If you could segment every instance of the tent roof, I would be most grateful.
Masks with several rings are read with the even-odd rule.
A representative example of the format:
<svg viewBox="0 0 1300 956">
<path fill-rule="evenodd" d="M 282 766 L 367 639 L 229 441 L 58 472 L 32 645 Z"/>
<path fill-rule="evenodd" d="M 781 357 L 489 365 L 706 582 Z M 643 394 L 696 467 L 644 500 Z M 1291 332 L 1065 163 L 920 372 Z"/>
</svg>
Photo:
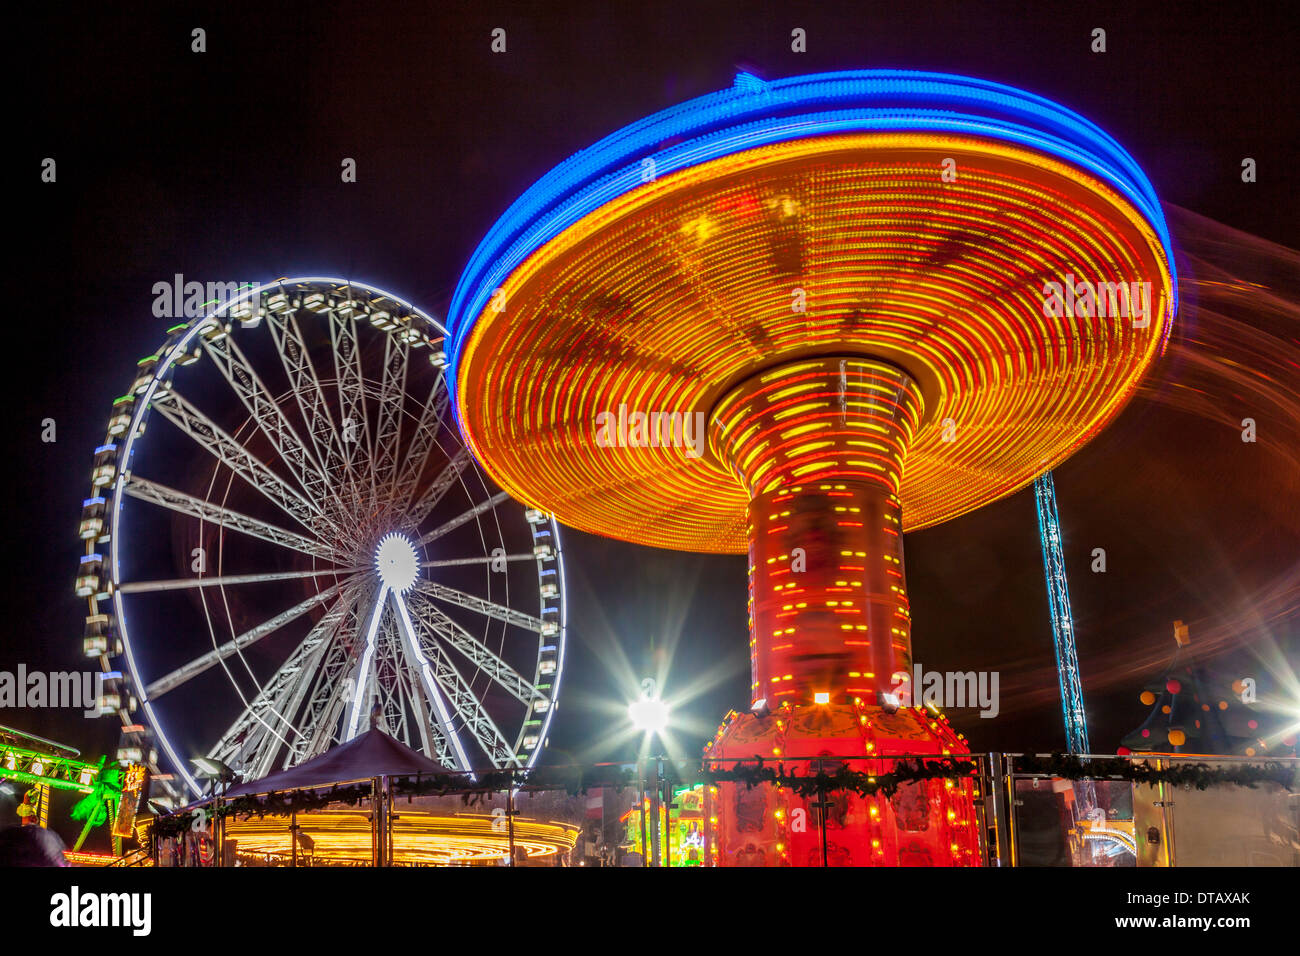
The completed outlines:
<svg viewBox="0 0 1300 956">
<path fill-rule="evenodd" d="M 300 789 L 314 789 L 348 781 L 379 776 L 394 776 L 451 772 L 434 761 L 384 733 L 373 729 L 302 764 L 230 788 L 226 795 L 230 797 Z"/>
</svg>

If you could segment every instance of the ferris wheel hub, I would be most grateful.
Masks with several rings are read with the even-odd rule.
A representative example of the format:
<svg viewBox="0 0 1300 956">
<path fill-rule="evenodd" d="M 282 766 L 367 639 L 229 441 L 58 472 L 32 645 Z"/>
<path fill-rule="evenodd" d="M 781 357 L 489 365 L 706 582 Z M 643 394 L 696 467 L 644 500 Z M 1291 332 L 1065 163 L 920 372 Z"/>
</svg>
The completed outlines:
<svg viewBox="0 0 1300 956">
<path fill-rule="evenodd" d="M 386 535 L 381 539 L 376 551 L 375 562 L 380 579 L 384 586 L 400 594 L 407 592 L 413 587 L 418 577 L 419 565 L 416 549 L 410 538 L 403 534 L 394 532 Z"/>
</svg>

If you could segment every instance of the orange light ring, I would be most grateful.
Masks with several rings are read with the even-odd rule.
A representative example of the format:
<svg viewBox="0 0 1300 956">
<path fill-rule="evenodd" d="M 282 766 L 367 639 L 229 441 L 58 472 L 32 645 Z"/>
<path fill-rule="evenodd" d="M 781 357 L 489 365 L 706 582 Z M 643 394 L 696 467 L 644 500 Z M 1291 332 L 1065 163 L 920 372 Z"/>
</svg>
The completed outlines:
<svg viewBox="0 0 1300 956">
<path fill-rule="evenodd" d="M 1113 418 L 1158 350 L 1169 319 L 1168 271 L 1160 243 L 1141 215 L 1107 187 L 1058 161 L 1023 150 L 961 137 L 881 134 L 816 139 L 753 150 L 664 178 L 613 201 L 532 255 L 503 286 L 505 313 L 483 313 L 467 346 L 458 401 L 472 449 L 509 492 L 583 529 L 660 546 L 717 551 L 742 550 L 744 493 L 712 458 L 690 459 L 678 448 L 593 448 L 591 422 L 620 402 L 639 409 L 705 411 L 745 367 L 797 358 L 809 350 L 871 353 L 908 369 L 922 381 L 933 416 L 913 447 L 901 493 L 909 529 L 933 524 L 1008 493 L 1067 456 Z M 807 201 L 809 246 L 829 230 L 831 255 L 814 257 L 794 280 L 808 287 L 809 312 L 791 313 L 785 287 L 753 273 L 757 241 L 735 222 L 717 230 L 717 255 L 692 247 L 693 235 L 664 227 L 731 197 L 763 189 L 784 170 L 786 183 L 856 183 L 847 209 L 823 195 Z M 1044 317 L 1029 282 L 1008 285 L 1007 275 L 1055 274 L 1053 268 L 1102 281 L 1152 281 L 1151 327 L 1140 331 L 1110 319 Z M 962 224 L 971 238 L 955 267 L 918 270 L 904 258 L 944 241 L 935 223 Z M 905 230 L 870 218 L 873 185 L 888 178 L 888 202 L 917 213 Z M 939 187 L 926 151 L 958 154 L 959 183 Z M 844 313 L 866 287 L 883 289 L 865 330 Z M 943 419 L 952 419 L 961 441 L 941 443 Z M 865 250 L 895 266 L 881 276 Z M 856 234 L 844 223 L 872 221 Z M 773 222 L 759 234 L 775 235 L 783 225 Z"/>
<path fill-rule="evenodd" d="M 750 494 L 800 482 L 852 478 L 879 483 L 891 494 L 896 494 L 906 449 L 920 426 L 924 404 L 914 383 L 892 366 L 851 357 L 794 363 L 754 377 L 725 396 L 710 415 L 710 434 L 714 452 L 731 466 Z M 819 459 L 827 463 L 823 471 L 809 470 Z"/>
</svg>

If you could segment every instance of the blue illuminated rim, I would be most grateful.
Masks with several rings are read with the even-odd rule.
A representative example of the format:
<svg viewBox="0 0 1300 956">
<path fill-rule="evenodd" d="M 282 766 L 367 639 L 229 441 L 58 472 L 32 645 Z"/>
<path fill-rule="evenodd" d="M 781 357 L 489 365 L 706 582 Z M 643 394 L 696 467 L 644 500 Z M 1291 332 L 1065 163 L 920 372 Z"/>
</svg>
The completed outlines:
<svg viewBox="0 0 1300 956">
<path fill-rule="evenodd" d="M 454 410 L 461 354 L 476 319 L 493 293 L 532 253 L 605 204 L 644 184 L 643 160 L 653 159 L 656 178 L 747 149 L 814 136 L 883 131 L 945 132 L 991 138 L 1048 153 L 1090 173 L 1122 194 L 1142 213 L 1160 238 L 1171 279 L 1172 307 L 1177 311 L 1177 279 L 1169 232 L 1155 191 L 1137 163 L 1113 138 L 1091 122 L 1045 98 L 998 83 L 955 75 L 915 71 L 864 70 L 805 75 L 771 82 L 740 72 L 731 88 L 687 101 L 631 124 L 570 157 L 542 177 L 505 211 L 477 247 L 458 283 L 447 315 L 450 380 Z"/>
</svg>

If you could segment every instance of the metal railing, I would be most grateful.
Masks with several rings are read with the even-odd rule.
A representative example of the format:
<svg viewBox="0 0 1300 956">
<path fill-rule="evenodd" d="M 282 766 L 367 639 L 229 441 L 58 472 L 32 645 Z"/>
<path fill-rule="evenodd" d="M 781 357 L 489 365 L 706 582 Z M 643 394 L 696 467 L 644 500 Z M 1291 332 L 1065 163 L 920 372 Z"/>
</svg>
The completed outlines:
<svg viewBox="0 0 1300 956">
<path fill-rule="evenodd" d="M 1300 866 L 1300 759 L 1157 754 L 1081 756 L 1080 763 L 1099 762 L 1103 769 L 1129 767 L 1134 773 L 1114 773 L 1071 779 L 1034 766 L 1045 755 L 992 755 L 1001 764 L 992 782 L 1006 822 L 996 856 L 1002 865 L 1091 867 Z M 1149 773 L 1154 780 L 1129 779 Z"/>
</svg>

